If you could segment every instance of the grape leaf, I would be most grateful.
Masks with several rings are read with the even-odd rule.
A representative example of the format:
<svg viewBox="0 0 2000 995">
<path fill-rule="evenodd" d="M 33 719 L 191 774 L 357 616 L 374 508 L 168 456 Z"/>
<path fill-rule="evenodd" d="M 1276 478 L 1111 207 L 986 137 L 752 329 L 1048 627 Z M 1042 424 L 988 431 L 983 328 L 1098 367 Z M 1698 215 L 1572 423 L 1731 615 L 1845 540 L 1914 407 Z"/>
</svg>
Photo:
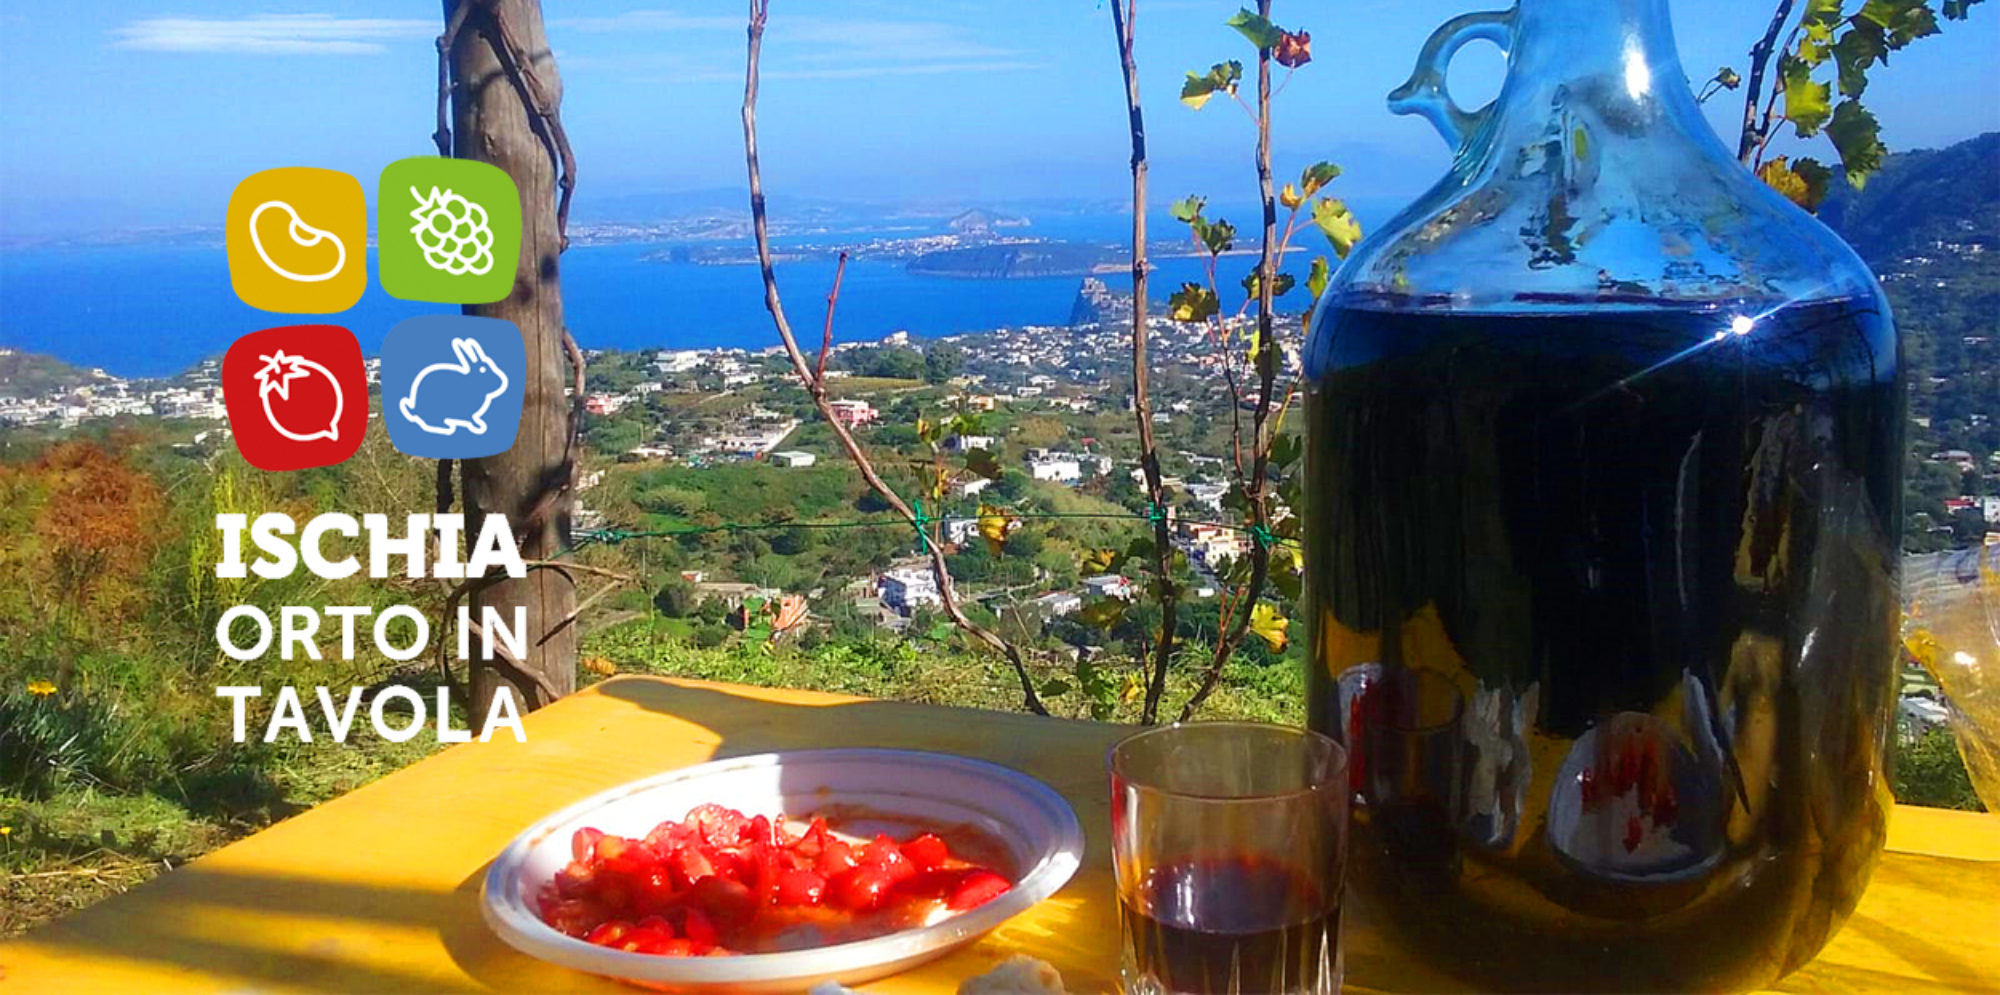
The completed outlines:
<svg viewBox="0 0 2000 995">
<path fill-rule="evenodd" d="M 1247 298 L 1255 299 L 1260 297 L 1259 268 L 1254 267 L 1241 281 Z M 1282 296 L 1294 288 L 1296 281 L 1292 276 L 1281 272 L 1276 275 L 1273 282 L 1273 298 Z"/>
<path fill-rule="evenodd" d="M 1927 0 L 1869 0 L 1853 20 L 1856 29 L 1863 29 L 1864 24 L 1877 26 L 1885 33 L 1888 49 L 1899 50 L 1915 39 L 1940 33 L 1935 14 L 1930 8 Z"/>
<path fill-rule="evenodd" d="M 1281 189 L 1277 198 L 1280 204 L 1288 209 L 1295 209 L 1304 201 L 1304 197 L 1292 183 L 1286 183 Z"/>
<path fill-rule="evenodd" d="M 1303 197 L 1310 197 L 1342 174 L 1340 166 L 1330 162 L 1319 161 L 1306 168 L 1301 175 L 1300 185 Z"/>
<path fill-rule="evenodd" d="M 1844 172 L 1850 185 L 1857 190 L 1864 188 L 1869 177 L 1879 169 L 1887 151 L 1879 139 L 1879 121 L 1855 100 L 1846 100 L 1836 108 L 1826 129 L 1828 136 L 1840 154 Z"/>
<path fill-rule="evenodd" d="M 1281 30 L 1279 39 L 1274 49 L 1273 59 L 1285 68 L 1296 69 L 1312 61 L 1310 33 L 1303 30 L 1292 32 Z"/>
<path fill-rule="evenodd" d="M 1800 61 L 1789 57 L 1783 60 L 1782 76 L 1779 82 L 1784 95 L 1786 118 L 1792 122 L 1797 135 L 1803 139 L 1816 135 L 1827 121 L 1831 112 L 1831 85 L 1814 81 L 1811 77 L 1811 67 Z"/>
<path fill-rule="evenodd" d="M 1236 230 L 1233 223 L 1220 219 L 1209 221 L 1203 218 L 1197 218 L 1189 224 L 1196 235 L 1211 254 L 1219 255 L 1233 249 Z"/>
<path fill-rule="evenodd" d="M 1214 292 L 1193 282 L 1186 282 L 1169 297 L 1169 313 L 1173 320 L 1180 322 L 1200 322 L 1219 313 L 1219 302 Z"/>
<path fill-rule="evenodd" d="M 1117 569 L 1122 559 L 1117 551 L 1109 549 L 1099 549 L 1086 552 L 1080 564 L 1080 572 L 1086 576 L 1100 575 L 1113 572 Z"/>
<path fill-rule="evenodd" d="M 1213 65 L 1205 75 L 1189 71 L 1180 95 L 1181 102 L 1198 111 L 1216 92 L 1234 94 L 1242 74 L 1242 64 L 1234 60 Z"/>
<path fill-rule="evenodd" d="M 1786 156 L 1779 156 L 1761 165 L 1757 172 L 1760 179 L 1789 200 L 1808 211 L 1814 211 L 1825 198 L 1828 174 L 1824 167 L 1811 160 L 1801 160 L 1801 166 L 1809 162 L 1817 168 L 1817 173 L 1809 176 L 1810 170 L 1795 168 Z"/>
<path fill-rule="evenodd" d="M 1177 221 L 1188 223 L 1201 216 L 1205 203 L 1205 198 L 1194 194 L 1180 200 L 1173 201 L 1169 208 L 1171 214 Z"/>
<path fill-rule="evenodd" d="M 978 508 L 977 528 L 982 538 L 986 541 L 990 553 L 997 558 L 1002 554 L 1006 542 L 1012 531 L 1019 527 L 1020 521 L 1013 513 L 1003 508 L 982 504 Z"/>
<path fill-rule="evenodd" d="M 1844 97 L 1861 97 L 1868 84 L 1867 71 L 1870 66 L 1885 59 L 1888 49 L 1885 41 L 1879 33 L 1860 30 L 1850 30 L 1842 35 L 1833 48 L 1834 60 L 1837 67 L 1840 92 Z"/>
<path fill-rule="evenodd" d="M 1331 243 L 1337 256 L 1344 260 L 1363 234 L 1359 224 L 1343 201 L 1336 198 L 1323 198 L 1314 204 L 1313 221 Z"/>
<path fill-rule="evenodd" d="M 1290 623 L 1273 604 L 1261 602 L 1253 607 L 1249 622 L 1249 630 L 1263 640 L 1273 652 L 1283 652 L 1288 642 L 1288 628 Z"/>
<path fill-rule="evenodd" d="M 1324 256 L 1316 256 L 1312 261 L 1307 280 L 1306 285 L 1312 301 L 1316 303 L 1328 285 L 1330 273 L 1329 264 Z"/>
<path fill-rule="evenodd" d="M 1229 26 L 1234 28 L 1259 49 L 1267 49 L 1278 45 L 1285 33 L 1270 21 L 1256 13 L 1247 9 L 1240 10 L 1225 22 Z"/>
</svg>

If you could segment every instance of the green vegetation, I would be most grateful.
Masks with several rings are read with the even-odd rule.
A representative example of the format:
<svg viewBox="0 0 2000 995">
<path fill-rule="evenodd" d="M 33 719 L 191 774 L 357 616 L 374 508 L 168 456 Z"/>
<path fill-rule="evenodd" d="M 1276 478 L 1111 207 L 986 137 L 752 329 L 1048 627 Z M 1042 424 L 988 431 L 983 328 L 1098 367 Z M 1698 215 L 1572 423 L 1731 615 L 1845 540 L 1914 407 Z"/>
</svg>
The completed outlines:
<svg viewBox="0 0 2000 995">
<path fill-rule="evenodd" d="M 1896 797 L 1904 802 L 1937 807 L 1975 811 L 1983 811 L 1951 732 L 1941 726 L 1899 742 L 1893 776 L 1893 790 Z"/>
</svg>

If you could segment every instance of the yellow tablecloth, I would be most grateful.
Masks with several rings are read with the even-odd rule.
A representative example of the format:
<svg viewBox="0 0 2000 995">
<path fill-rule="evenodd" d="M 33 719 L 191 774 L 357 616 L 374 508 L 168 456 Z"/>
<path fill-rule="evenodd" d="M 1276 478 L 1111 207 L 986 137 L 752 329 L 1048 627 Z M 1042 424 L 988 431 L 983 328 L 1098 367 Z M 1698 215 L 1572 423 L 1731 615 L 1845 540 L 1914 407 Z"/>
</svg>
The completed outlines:
<svg viewBox="0 0 2000 995">
<path fill-rule="evenodd" d="M 1056 964 L 1075 993 L 1111 991 L 1115 978 L 1117 929 L 1109 869 L 1105 750 L 1125 728 L 801 692 L 621 677 L 527 717 L 528 741 L 462 745 L 0 947 L 0 992 L 599 991 L 628 995 L 633 989 L 538 962 L 503 945 L 483 926 L 477 893 L 485 863 L 519 831 L 548 812 L 622 781 L 718 757 L 789 748 L 852 746 L 921 748 L 985 758 L 1038 776 L 1070 799 L 1089 835 L 1084 867 L 1064 891 L 976 944 L 930 966 L 865 987 L 883 995 L 954 992 L 959 982 L 1020 951 Z M 2000 992 L 2000 818 L 1904 807 L 1892 819 L 1888 850 L 1855 917 L 1811 966 L 1780 983 L 1787 992 Z M 1434 990 L 1448 983 L 1386 956 L 1366 923 L 1349 918 L 1347 940 L 1350 990 Z"/>
</svg>

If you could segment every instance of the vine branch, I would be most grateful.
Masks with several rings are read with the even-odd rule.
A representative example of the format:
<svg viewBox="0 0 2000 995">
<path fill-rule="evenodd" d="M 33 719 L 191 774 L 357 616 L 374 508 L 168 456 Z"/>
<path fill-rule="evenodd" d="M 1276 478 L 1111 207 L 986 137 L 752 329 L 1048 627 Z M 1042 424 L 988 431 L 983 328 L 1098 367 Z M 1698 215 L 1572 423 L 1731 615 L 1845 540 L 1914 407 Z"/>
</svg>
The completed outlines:
<svg viewBox="0 0 2000 995">
<path fill-rule="evenodd" d="M 1113 24 L 1121 59 L 1130 136 L 1133 209 L 1131 272 L 1134 299 L 1131 339 L 1134 409 L 1141 451 L 1140 459 L 1153 525 L 1154 569 L 1162 613 L 1161 629 L 1151 648 L 1153 659 L 1144 696 L 1141 722 L 1155 724 L 1174 652 L 1177 629 L 1178 587 L 1173 574 L 1173 547 L 1165 513 L 1166 497 L 1151 413 L 1148 349 L 1147 183 L 1148 167 L 1143 109 L 1141 105 L 1135 55 L 1135 30 L 1136 0 L 1111 0 Z"/>
<path fill-rule="evenodd" d="M 1763 146 L 1767 144 L 1770 127 L 1770 111 L 1767 105 L 1761 125 L 1758 120 L 1758 107 L 1770 61 L 1778 45 L 1778 40 L 1793 10 L 1795 0 L 1779 0 L 1773 17 L 1761 39 L 1751 48 L 1744 109 L 1738 148 L 1739 161 L 1747 167 L 1752 167 Z"/>
<path fill-rule="evenodd" d="M 747 33 L 746 80 L 742 110 L 745 153 L 753 228 L 767 308 L 793 368 L 820 413 L 870 488 L 916 529 L 923 524 L 911 507 L 883 481 L 865 452 L 833 411 L 823 381 L 801 350 L 782 306 L 772 258 L 758 152 L 756 116 L 761 45 L 768 15 L 769 0 L 750 0 Z M 1007 659 L 1020 682 L 1024 706 L 1037 715 L 1049 714 L 1034 687 L 1032 676 L 1018 647 L 967 617 L 958 602 L 942 546 L 922 532 L 922 543 L 928 552 L 943 608 L 959 628 Z"/>
</svg>

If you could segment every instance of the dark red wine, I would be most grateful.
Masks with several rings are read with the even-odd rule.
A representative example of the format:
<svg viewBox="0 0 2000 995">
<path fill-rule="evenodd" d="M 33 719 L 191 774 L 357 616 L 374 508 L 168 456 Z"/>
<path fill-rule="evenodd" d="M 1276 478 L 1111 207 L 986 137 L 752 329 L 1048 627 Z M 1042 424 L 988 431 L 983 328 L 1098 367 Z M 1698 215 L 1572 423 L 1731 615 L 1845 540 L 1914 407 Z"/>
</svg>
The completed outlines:
<svg viewBox="0 0 2000 995">
<path fill-rule="evenodd" d="M 1298 871 L 1264 860 L 1234 859 L 1170 865 L 1155 869 L 1143 884 L 1136 908 L 1129 900 L 1120 907 L 1124 941 L 1132 972 L 1156 985 L 1173 995 L 1234 995 L 1331 991 L 1339 928 L 1338 896 L 1329 899 L 1326 888 Z"/>
<path fill-rule="evenodd" d="M 1898 346 L 1887 315 L 1869 301 L 1695 309 L 1567 301 L 1497 316 L 1394 309 L 1389 302 L 1354 300 L 1320 313 L 1308 353 L 1307 564 L 1313 655 L 1308 687 L 1312 726 L 1350 742 L 1371 713 L 1352 700 L 1397 667 L 1442 673 L 1466 694 L 1456 768 L 1403 778 L 1360 777 L 1349 858 L 1354 914 L 1387 927 L 1403 954 L 1485 989 L 1734 990 L 1760 986 L 1811 958 L 1854 907 L 1881 844 L 1887 800 L 1884 767 L 1894 705 L 1903 415 Z M 1361 739 L 1375 764 L 1419 747 L 1380 729 Z"/>
</svg>

